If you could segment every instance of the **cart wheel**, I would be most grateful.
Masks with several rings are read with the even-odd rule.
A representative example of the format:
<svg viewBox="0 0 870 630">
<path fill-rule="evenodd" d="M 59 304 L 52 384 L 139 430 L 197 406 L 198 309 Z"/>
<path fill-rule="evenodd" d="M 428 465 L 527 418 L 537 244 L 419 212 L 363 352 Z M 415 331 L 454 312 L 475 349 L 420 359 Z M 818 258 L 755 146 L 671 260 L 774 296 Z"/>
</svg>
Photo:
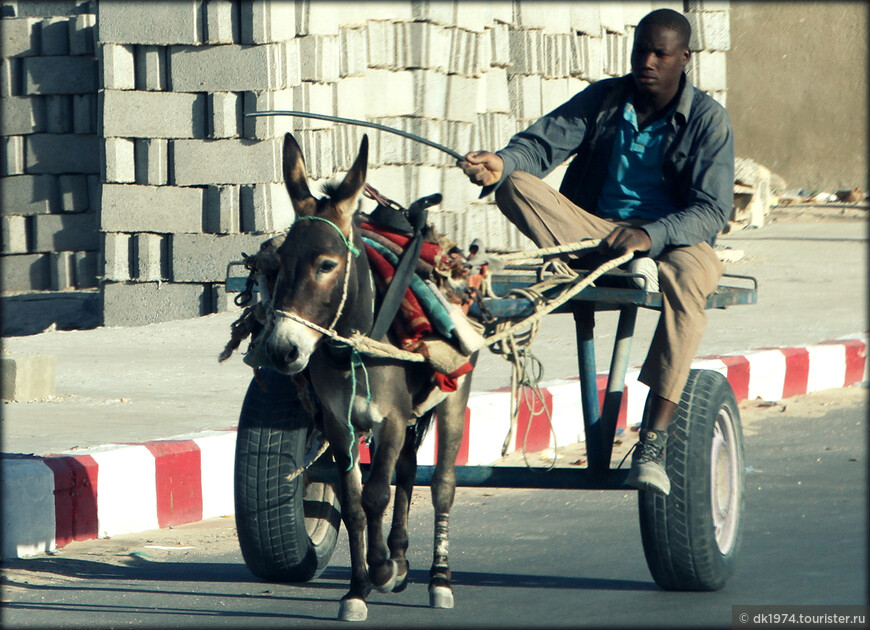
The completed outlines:
<svg viewBox="0 0 870 630">
<path fill-rule="evenodd" d="M 250 384 L 241 410 L 235 456 L 235 518 L 238 537 L 244 560 L 251 571 L 261 579 L 278 582 L 300 582 L 315 578 L 328 564 L 336 544 L 340 523 L 340 507 L 335 486 L 329 483 L 309 482 L 302 475 L 289 482 L 286 477 L 302 465 L 311 419 L 298 397 L 295 386 L 290 377 L 265 369 L 260 372 L 269 391 L 264 392 L 254 380 Z"/>
<path fill-rule="evenodd" d="M 670 428 L 665 460 L 672 491 L 667 497 L 648 491 L 639 491 L 639 512 L 642 541 L 647 564 L 656 583 L 666 590 L 711 591 L 723 587 L 732 573 L 741 541 L 741 523 L 744 506 L 744 456 L 741 424 L 735 396 L 726 378 L 718 372 L 707 370 L 692 370 Z"/>
</svg>

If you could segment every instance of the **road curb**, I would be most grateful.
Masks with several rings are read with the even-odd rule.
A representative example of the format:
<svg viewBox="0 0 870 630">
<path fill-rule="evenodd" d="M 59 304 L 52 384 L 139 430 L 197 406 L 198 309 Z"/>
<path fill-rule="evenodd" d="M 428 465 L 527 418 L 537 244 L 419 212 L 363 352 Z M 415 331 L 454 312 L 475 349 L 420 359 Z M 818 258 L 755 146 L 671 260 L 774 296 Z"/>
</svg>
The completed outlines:
<svg viewBox="0 0 870 630">
<path fill-rule="evenodd" d="M 167 527 L 233 513 L 233 466 L 236 431 L 232 428 L 133 444 L 115 444 L 45 456 L 2 455 L 2 559 L 25 557 L 54 551 L 72 542 Z M 692 367 L 718 371 L 727 377 L 739 402 L 748 399 L 775 400 L 864 382 L 869 377 L 866 332 L 807 346 L 783 348 L 760 348 L 749 352 L 697 358 Z M 542 382 L 540 399 L 525 391 L 520 400 L 516 429 L 508 443 L 508 453 L 523 448 L 535 452 L 584 440 L 577 377 Z M 461 465 L 484 465 L 499 459 L 510 427 L 510 388 L 502 389 L 472 393 L 466 412 L 466 432 L 457 462 Z M 639 424 L 648 388 L 637 380 L 638 370 L 629 370 L 618 422 L 619 429 Z M 436 432 L 431 431 L 422 444 L 417 460 L 421 465 L 433 464 L 437 445 Z M 603 398 L 606 376 L 598 374 L 599 400 Z M 362 459 L 366 462 L 368 454 L 363 448 Z"/>
</svg>

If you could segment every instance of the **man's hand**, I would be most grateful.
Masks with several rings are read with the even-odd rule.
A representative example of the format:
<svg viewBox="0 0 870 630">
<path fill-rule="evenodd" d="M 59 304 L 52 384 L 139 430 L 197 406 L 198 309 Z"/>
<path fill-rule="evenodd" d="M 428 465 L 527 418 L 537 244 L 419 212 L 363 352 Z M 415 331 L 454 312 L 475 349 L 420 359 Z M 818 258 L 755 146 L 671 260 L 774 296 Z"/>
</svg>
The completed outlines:
<svg viewBox="0 0 870 630">
<path fill-rule="evenodd" d="M 605 253 L 611 253 L 619 256 L 631 252 L 644 252 L 649 251 L 651 244 L 650 238 L 646 231 L 640 228 L 624 227 L 617 227 L 600 244 L 599 249 Z"/>
<path fill-rule="evenodd" d="M 496 183 L 500 180 L 504 170 L 504 163 L 501 157 L 493 153 L 484 151 L 475 151 L 467 154 L 463 161 L 457 161 L 457 165 L 461 167 L 472 183 L 481 186 L 488 186 Z"/>
</svg>

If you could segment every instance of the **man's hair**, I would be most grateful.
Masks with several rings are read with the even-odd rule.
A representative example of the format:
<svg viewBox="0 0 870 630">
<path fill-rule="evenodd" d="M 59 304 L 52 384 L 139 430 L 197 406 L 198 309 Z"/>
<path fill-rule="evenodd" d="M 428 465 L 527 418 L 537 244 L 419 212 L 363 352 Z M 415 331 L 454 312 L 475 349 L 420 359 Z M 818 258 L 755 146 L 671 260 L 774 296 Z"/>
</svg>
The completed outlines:
<svg viewBox="0 0 870 630">
<path fill-rule="evenodd" d="M 691 38 L 691 27 L 689 22 L 684 15 L 671 9 L 664 8 L 655 10 L 651 12 L 641 19 L 637 28 L 659 26 L 676 31 L 680 37 L 680 43 L 687 49 Z"/>
</svg>

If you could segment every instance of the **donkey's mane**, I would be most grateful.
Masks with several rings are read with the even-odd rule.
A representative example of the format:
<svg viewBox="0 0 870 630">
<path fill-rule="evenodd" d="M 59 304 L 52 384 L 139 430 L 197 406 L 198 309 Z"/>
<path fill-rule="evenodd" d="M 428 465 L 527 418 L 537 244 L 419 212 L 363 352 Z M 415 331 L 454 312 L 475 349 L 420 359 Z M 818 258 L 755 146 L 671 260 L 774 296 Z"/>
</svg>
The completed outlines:
<svg viewBox="0 0 870 630">
<path fill-rule="evenodd" d="M 331 199 L 335 199 L 337 196 L 342 182 L 326 182 L 321 185 L 321 190 L 323 194 Z"/>
</svg>

